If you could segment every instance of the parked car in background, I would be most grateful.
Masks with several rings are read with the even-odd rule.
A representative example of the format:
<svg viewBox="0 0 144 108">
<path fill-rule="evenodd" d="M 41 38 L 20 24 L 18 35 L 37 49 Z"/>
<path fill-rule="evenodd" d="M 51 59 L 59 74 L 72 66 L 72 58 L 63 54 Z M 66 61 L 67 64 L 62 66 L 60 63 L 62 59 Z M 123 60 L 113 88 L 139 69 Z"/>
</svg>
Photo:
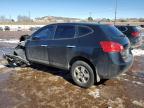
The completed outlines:
<svg viewBox="0 0 144 108">
<path fill-rule="evenodd" d="M 131 48 L 135 48 L 141 46 L 142 42 L 141 32 L 139 28 L 136 26 L 132 26 L 128 25 L 124 26 L 126 25 L 116 25 L 116 27 L 128 37 L 131 43 Z"/>
<path fill-rule="evenodd" d="M 10 27 L 9 26 L 5 26 L 4 30 L 6 31 L 10 31 Z"/>
<path fill-rule="evenodd" d="M 41 28 L 39 27 L 30 27 L 29 30 L 32 31 L 36 31 Z"/>
<path fill-rule="evenodd" d="M 140 27 L 144 28 L 144 25 L 140 25 Z"/>
<path fill-rule="evenodd" d="M 131 66 L 133 62 L 133 56 L 130 49 L 130 43 L 127 37 L 115 27 L 111 25 L 98 24 L 84 23 L 61 23 L 57 24 L 52 24 L 41 28 L 25 40 L 25 44 L 21 45 L 24 47 L 17 47 L 14 54 L 15 56 L 19 56 L 23 54 L 26 56 L 22 59 L 27 59 L 24 61 L 28 61 L 31 64 L 35 63 L 44 64 L 49 66 L 53 66 L 59 68 L 70 70 L 73 81 L 78 85 L 85 88 L 92 86 L 95 82 L 99 82 L 102 79 L 109 79 L 118 75 L 123 72 L 127 71 Z M 23 56 L 18 58 L 22 58 L 24 55 Z M 19 52 L 24 52 L 22 53 Z"/>
<path fill-rule="evenodd" d="M 19 27 L 18 26 L 17 31 L 22 31 L 22 29 L 23 28 Z"/>
<path fill-rule="evenodd" d="M 4 28 L 0 27 L 0 31 L 3 31 L 3 29 Z"/>
</svg>

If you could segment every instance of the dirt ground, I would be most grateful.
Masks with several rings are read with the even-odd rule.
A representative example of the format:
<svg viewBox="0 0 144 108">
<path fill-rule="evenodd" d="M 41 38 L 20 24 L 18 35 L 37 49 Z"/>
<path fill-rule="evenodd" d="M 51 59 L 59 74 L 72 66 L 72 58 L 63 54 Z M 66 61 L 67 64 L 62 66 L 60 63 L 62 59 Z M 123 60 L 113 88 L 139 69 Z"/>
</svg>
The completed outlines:
<svg viewBox="0 0 144 108">
<path fill-rule="evenodd" d="M 0 39 L 19 39 L 21 35 L 25 35 L 28 34 L 28 35 L 32 34 L 32 31 L 5 31 L 7 32 L 3 31 L 0 31 Z"/>
<path fill-rule="evenodd" d="M 19 67 L 15 68 L 8 67 L 6 61 L 2 57 L 2 53 L 0 53 L 0 108 L 144 108 L 144 55 L 139 56 L 135 56 L 134 64 L 131 69 L 127 72 L 115 78 L 109 80 L 103 81 L 95 85 L 88 89 L 84 89 L 79 87 L 74 84 L 72 80 L 68 71 L 66 71 L 50 67 L 40 65 L 24 68 Z M 16 44 L 4 43 L 0 43 L 0 49 L 5 50 L 7 52 L 11 51 Z M 10 39 L 12 38 L 8 37 L 6 31 L 3 36 L 0 31 L 0 38 L 5 39 L 3 38 Z M 13 37 L 16 39 L 20 37 L 17 36 L 17 31 Z"/>
</svg>

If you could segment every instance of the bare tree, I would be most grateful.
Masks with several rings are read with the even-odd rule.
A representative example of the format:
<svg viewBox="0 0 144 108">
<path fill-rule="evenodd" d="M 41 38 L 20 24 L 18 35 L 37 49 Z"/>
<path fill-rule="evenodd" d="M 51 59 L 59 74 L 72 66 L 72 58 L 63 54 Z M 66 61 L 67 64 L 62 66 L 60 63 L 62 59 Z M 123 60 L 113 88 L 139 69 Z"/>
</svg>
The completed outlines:
<svg viewBox="0 0 144 108">
<path fill-rule="evenodd" d="M 19 15 L 17 17 L 17 21 L 20 22 L 28 22 L 33 21 L 29 18 L 31 17 Z"/>
<path fill-rule="evenodd" d="M 0 22 L 9 22 L 11 20 L 9 19 L 4 16 L 0 16 Z"/>
<path fill-rule="evenodd" d="M 93 20 L 93 18 L 92 17 L 88 17 L 88 21 L 92 22 Z"/>
<path fill-rule="evenodd" d="M 139 22 L 144 22 L 144 18 L 139 18 Z"/>
</svg>

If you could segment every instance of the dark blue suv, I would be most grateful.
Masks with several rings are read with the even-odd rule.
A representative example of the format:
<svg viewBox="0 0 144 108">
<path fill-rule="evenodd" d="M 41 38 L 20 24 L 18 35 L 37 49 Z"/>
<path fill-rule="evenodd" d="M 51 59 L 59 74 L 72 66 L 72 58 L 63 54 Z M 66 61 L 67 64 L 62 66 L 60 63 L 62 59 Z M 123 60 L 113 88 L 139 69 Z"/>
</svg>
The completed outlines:
<svg viewBox="0 0 144 108">
<path fill-rule="evenodd" d="M 68 70 L 70 70 L 72 78 L 76 84 L 82 87 L 86 88 L 92 86 L 95 82 L 99 82 L 102 79 L 109 79 L 120 74 L 121 73 L 127 71 L 131 66 L 133 62 L 133 56 L 130 50 L 130 43 L 127 37 L 115 27 L 112 25 L 97 24 L 87 23 L 61 23 L 57 24 L 53 24 L 43 27 L 30 36 L 30 38 L 26 39 L 25 48 L 23 49 L 25 53 L 26 59 L 28 61 L 31 63 L 38 63 L 56 67 Z"/>
</svg>

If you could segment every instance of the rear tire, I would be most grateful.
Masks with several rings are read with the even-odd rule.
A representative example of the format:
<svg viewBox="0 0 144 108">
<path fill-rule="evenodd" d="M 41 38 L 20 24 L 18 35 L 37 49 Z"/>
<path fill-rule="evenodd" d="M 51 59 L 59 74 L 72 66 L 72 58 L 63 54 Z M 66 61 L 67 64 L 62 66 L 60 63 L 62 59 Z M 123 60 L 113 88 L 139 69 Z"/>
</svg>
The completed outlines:
<svg viewBox="0 0 144 108">
<path fill-rule="evenodd" d="M 83 61 L 77 61 L 73 63 L 71 69 L 71 75 L 74 82 L 79 86 L 84 88 L 88 88 L 92 86 L 94 83 L 94 71 L 91 67 L 90 65 Z"/>
</svg>

